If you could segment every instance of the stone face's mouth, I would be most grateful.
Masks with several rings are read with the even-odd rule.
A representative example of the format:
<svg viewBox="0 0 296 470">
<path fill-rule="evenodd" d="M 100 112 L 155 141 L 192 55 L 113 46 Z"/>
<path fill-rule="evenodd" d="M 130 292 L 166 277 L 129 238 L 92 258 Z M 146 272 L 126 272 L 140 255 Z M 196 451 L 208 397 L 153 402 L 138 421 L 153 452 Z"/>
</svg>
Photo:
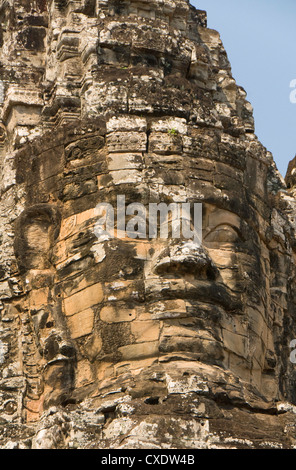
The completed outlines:
<svg viewBox="0 0 296 470">
<path fill-rule="evenodd" d="M 156 279 L 155 279 L 153 284 L 145 291 L 145 299 L 148 304 L 159 301 L 163 302 L 173 300 L 178 300 L 203 303 L 207 305 L 222 307 L 227 313 L 234 314 L 242 314 L 243 310 L 243 304 L 240 297 L 240 294 L 233 294 L 225 285 L 215 282 L 201 280 L 187 281 L 179 279 L 160 279 L 159 284 Z"/>
</svg>

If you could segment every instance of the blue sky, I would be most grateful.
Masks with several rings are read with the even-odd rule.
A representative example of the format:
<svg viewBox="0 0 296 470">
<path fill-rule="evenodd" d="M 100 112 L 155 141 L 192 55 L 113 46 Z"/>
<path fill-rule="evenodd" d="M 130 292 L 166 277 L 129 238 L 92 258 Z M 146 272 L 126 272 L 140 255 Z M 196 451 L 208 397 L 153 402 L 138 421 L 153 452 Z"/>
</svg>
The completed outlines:
<svg viewBox="0 0 296 470">
<path fill-rule="evenodd" d="M 273 153 L 274 159 L 281 174 L 285 176 L 288 163 L 296 155 L 296 103 L 290 103 L 290 95 L 293 89 L 289 85 L 294 78 L 296 83 L 296 0 L 191 0 L 192 4 L 199 9 L 206 10 L 208 14 L 208 27 L 219 31 L 222 40 L 232 66 L 232 73 L 238 85 L 243 86 L 254 109 L 256 134 L 264 146 Z"/>
</svg>

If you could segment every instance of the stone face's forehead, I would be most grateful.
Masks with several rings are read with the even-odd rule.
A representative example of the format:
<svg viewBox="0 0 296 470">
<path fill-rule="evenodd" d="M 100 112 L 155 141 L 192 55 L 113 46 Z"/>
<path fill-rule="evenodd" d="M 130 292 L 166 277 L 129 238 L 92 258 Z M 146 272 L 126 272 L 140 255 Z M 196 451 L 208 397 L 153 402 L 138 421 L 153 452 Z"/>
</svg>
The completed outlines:
<svg viewBox="0 0 296 470">
<path fill-rule="evenodd" d="M 48 142 L 37 144 L 19 156 L 18 181 L 23 181 L 25 171 L 28 187 L 34 181 L 50 189 L 50 182 L 63 174 L 65 186 L 70 177 L 82 187 L 87 176 L 96 184 L 101 192 L 112 187 L 118 191 L 126 185 L 138 187 L 149 186 L 150 195 L 162 193 L 164 197 L 173 194 L 176 200 L 195 199 L 219 200 L 226 205 L 228 200 L 237 198 L 237 204 L 257 205 L 258 213 L 265 209 L 261 201 L 267 193 L 267 166 L 263 159 L 260 162 L 260 145 L 241 144 L 236 138 L 226 141 L 207 131 L 199 131 L 195 136 L 194 128 L 187 125 L 184 119 L 172 118 L 148 120 L 141 118 L 123 116 L 119 118 L 113 118 L 106 122 L 107 131 L 96 129 L 92 132 L 71 137 L 71 142 L 67 144 L 64 137 L 58 134 L 49 135 L 50 142 L 55 142 L 55 147 L 46 149 Z M 24 166 L 30 155 L 33 160 L 31 166 Z M 245 199 L 249 193 L 249 202 Z M 117 129 L 122 125 L 121 131 Z M 70 199 L 68 195 L 64 200 Z M 240 198 L 235 197 L 240 193 Z"/>
</svg>

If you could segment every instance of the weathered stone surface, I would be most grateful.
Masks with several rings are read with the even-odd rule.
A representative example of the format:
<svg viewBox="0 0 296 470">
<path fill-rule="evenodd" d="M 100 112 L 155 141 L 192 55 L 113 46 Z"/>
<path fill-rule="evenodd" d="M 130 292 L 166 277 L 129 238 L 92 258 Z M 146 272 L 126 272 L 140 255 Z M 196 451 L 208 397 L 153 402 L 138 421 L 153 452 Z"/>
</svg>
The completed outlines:
<svg viewBox="0 0 296 470">
<path fill-rule="evenodd" d="M 187 0 L 97 1 L 16 0 L 0 2 L 1 44 L 0 111 L 0 208 L 0 447 L 8 449 L 105 448 L 296 448 L 296 368 L 290 360 L 290 341 L 296 338 L 295 258 L 296 200 L 295 158 L 290 164 L 285 182 L 279 174 L 271 156 L 255 136 L 252 109 L 244 90 L 235 83 L 219 33 L 207 28 L 206 13 L 191 6 Z M 125 196 L 126 203 L 203 203 L 203 242 L 200 248 L 184 239 L 132 238 L 116 225 L 114 238 L 97 239 L 97 203 L 106 202 L 116 207 L 118 195 Z"/>
</svg>

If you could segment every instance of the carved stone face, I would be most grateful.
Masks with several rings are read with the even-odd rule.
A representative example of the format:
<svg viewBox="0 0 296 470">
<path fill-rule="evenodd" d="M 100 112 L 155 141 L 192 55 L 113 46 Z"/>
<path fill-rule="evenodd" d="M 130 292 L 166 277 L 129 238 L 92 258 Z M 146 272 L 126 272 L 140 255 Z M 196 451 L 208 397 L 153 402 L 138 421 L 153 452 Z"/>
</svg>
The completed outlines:
<svg viewBox="0 0 296 470">
<path fill-rule="evenodd" d="M 146 364 L 176 360 L 195 361 L 224 367 L 234 373 L 243 371 L 243 379 L 260 387 L 262 372 L 265 366 L 263 360 L 266 354 L 267 342 L 272 342 L 271 333 L 262 325 L 267 298 L 267 282 L 264 261 L 260 262 L 264 248 L 258 234 L 241 218 L 235 213 L 204 202 L 203 207 L 204 236 L 202 248 L 197 248 L 191 240 L 122 240 L 116 239 L 92 245 L 91 250 L 97 257 L 97 275 L 100 282 L 95 287 L 97 299 L 102 304 L 96 309 L 97 327 L 90 336 L 100 343 L 100 351 L 95 351 L 98 368 L 105 372 L 104 368 L 108 365 L 108 371 L 136 369 Z M 86 339 L 83 349 L 86 356 L 90 355 L 93 339 Z M 74 307 L 67 299 L 66 312 Z M 73 301 L 78 297 L 74 294 Z"/>
<path fill-rule="evenodd" d="M 175 120 L 180 130 L 172 135 L 168 131 L 169 122 L 156 120 L 149 123 L 150 131 L 108 132 L 105 145 L 101 131 L 94 131 L 89 136 L 81 135 L 62 145 L 50 168 L 53 152 L 44 150 L 37 163 L 40 176 L 50 170 L 52 177 L 38 180 L 30 195 L 38 210 L 34 216 L 34 203 L 29 212 L 29 222 L 23 223 L 26 249 L 18 250 L 26 281 L 30 308 L 39 340 L 39 348 L 44 360 L 48 386 L 46 402 L 54 404 L 56 395 L 66 400 L 70 392 L 77 396 L 87 396 L 90 387 L 98 390 L 122 377 L 138 375 L 141 371 L 171 367 L 177 361 L 210 375 L 217 367 L 248 387 L 256 389 L 267 398 L 280 395 L 279 376 L 284 370 L 277 344 L 284 333 L 285 316 L 289 310 L 288 277 L 294 268 L 283 229 L 276 219 L 278 212 L 267 204 L 267 164 L 249 154 L 261 151 L 257 145 L 245 142 L 246 150 L 234 167 L 216 153 L 206 157 L 205 147 L 222 145 L 214 133 L 204 132 L 190 139 L 201 151 L 192 152 L 183 150 L 191 131 L 182 121 Z M 186 238 L 173 239 L 137 239 L 116 237 L 101 241 L 96 237 L 97 203 L 113 204 L 115 214 L 118 195 L 124 195 L 128 204 L 139 202 L 148 207 L 148 203 L 177 202 L 203 203 L 203 238 L 201 248 Z M 236 141 L 235 137 L 223 147 L 229 158 L 234 158 Z M 39 272 L 30 260 L 38 258 L 43 250 L 46 263 L 39 262 Z M 44 204 L 41 200 L 50 197 L 53 204 Z M 134 118 L 126 117 L 126 122 L 134 126 Z M 159 126 L 163 132 L 152 131 Z"/>
</svg>

